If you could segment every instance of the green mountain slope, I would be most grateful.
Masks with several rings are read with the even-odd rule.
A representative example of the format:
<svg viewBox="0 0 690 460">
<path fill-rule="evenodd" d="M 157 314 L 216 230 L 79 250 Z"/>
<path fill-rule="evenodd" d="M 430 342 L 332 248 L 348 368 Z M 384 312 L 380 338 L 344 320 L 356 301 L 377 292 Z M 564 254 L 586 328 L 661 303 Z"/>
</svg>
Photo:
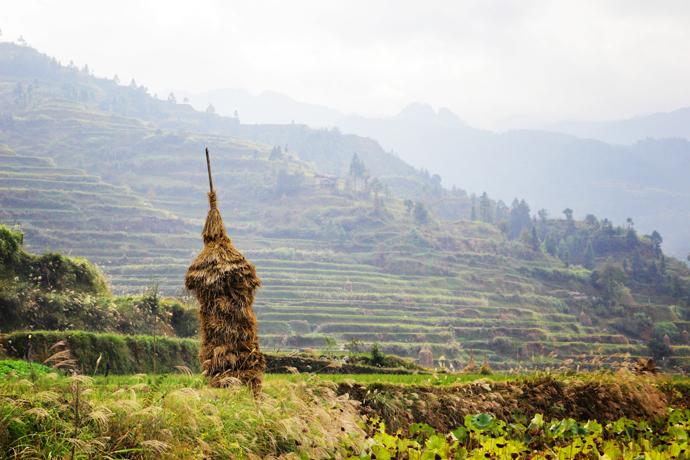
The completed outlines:
<svg viewBox="0 0 690 460">
<path fill-rule="evenodd" d="M 126 87 L 63 67 L 30 49 L 3 44 L 0 48 L 0 143 L 4 144 L 0 174 L 1 222 L 22 225 L 31 249 L 49 248 L 87 257 L 101 266 L 117 292 L 138 292 L 156 280 L 167 294 L 179 292 L 186 266 L 201 246 L 199 232 L 206 213 L 207 182 L 202 147 L 210 146 L 220 207 L 235 243 L 255 263 L 264 283 L 256 304 L 264 348 L 290 349 L 323 346 L 333 337 L 340 346 L 352 341 L 377 342 L 387 351 L 415 357 L 422 347 L 429 346 L 437 357 L 466 360 L 469 355 L 486 356 L 496 365 L 565 358 L 594 353 L 644 355 L 659 322 L 670 333 L 678 364 L 686 363 L 689 352 L 682 331 L 687 328 L 688 270 L 669 258 L 666 277 L 677 284 L 653 293 L 634 277 L 615 278 L 610 285 L 592 282 L 590 269 L 564 265 L 562 260 L 518 238 L 510 241 L 496 225 L 468 220 L 472 203 L 464 192 L 443 190 L 438 181 L 380 150 L 375 141 L 297 126 L 243 125 L 236 120 L 193 111 L 189 106 L 156 100 L 139 87 Z M 357 153 L 382 187 L 354 185 L 347 175 L 351 155 Z M 605 244 L 594 257 L 603 271 L 607 258 L 618 264 L 633 254 Z M 635 238 L 634 245 L 645 263 L 660 263 L 648 250 L 650 240 Z M 647 321 L 636 329 L 615 327 L 618 320 L 634 312 Z M 558 221 L 548 221 L 541 243 L 561 225 Z M 557 238 L 574 251 L 567 232 Z M 338 174 L 336 178 L 324 177 L 323 172 Z M 627 289 L 631 296 L 617 295 Z"/>
</svg>

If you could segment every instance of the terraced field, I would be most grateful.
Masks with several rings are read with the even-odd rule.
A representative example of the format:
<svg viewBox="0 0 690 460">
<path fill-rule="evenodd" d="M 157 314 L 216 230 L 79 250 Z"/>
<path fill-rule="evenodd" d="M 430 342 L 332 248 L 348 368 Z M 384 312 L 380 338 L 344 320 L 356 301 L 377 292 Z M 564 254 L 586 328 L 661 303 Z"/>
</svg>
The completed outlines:
<svg viewBox="0 0 690 460">
<path fill-rule="evenodd" d="M 180 295 L 184 270 L 201 246 L 200 231 L 206 212 L 207 178 L 202 154 L 204 145 L 210 146 L 220 208 L 235 244 L 255 263 L 264 283 L 256 303 L 263 348 L 281 350 L 331 346 L 334 338 L 338 348 L 353 342 L 379 343 L 385 351 L 416 357 L 421 347 L 430 346 L 435 358 L 460 366 L 472 355 L 480 362 L 485 356 L 494 366 L 541 365 L 567 358 L 581 359 L 581 355 L 628 353 L 634 357 L 648 355 L 645 343 L 631 341 L 614 330 L 610 321 L 583 314 L 589 302 L 588 272 L 580 268 L 564 268 L 561 262 L 522 243 L 508 241 L 495 226 L 470 221 L 417 221 L 397 195 L 383 191 L 379 195 L 356 193 L 344 186 L 345 177 L 334 187 L 320 184 L 316 165 L 302 160 L 298 150 L 272 159 L 272 146 L 236 138 L 207 126 L 191 129 L 204 121 L 199 113 L 180 120 L 188 111 L 155 112 L 162 101 L 150 102 L 153 115 L 144 120 L 101 110 L 98 101 L 103 88 L 88 80 L 96 102 L 68 100 L 55 94 L 62 90 L 42 81 L 37 98 L 28 106 L 9 103 L 16 79 L 7 79 L 0 88 L 5 116 L 0 122 L 0 223 L 21 225 L 30 250 L 54 250 L 90 258 L 106 272 L 115 293 L 138 292 L 155 282 L 165 294 Z M 672 321 L 681 331 L 690 325 L 671 310 L 672 300 L 639 293 L 639 307 L 657 321 Z M 676 355 L 690 364 L 688 347 L 675 344 Z M 538 274 L 558 270 L 562 277 L 557 282 Z"/>
<path fill-rule="evenodd" d="M 564 332 L 577 335 L 598 333 L 594 327 L 577 327 L 577 316 L 560 311 L 566 308 L 562 300 L 535 292 L 535 281 L 485 261 L 491 254 L 464 252 L 451 263 L 438 261 L 439 254 L 411 245 L 388 227 L 396 251 L 382 252 L 388 241 L 379 234 L 355 233 L 338 245 L 324 238 L 288 237 L 295 230 L 288 222 L 281 231 L 287 236 L 273 238 L 269 233 L 281 233 L 280 227 L 253 233 L 246 227 L 266 228 L 251 207 L 225 206 L 240 189 L 231 185 L 237 178 L 223 172 L 232 159 L 223 157 L 213 165 L 220 172 L 217 176 L 223 210 L 236 242 L 256 264 L 265 284 L 256 303 L 264 348 L 287 349 L 325 346 L 326 337 L 334 337 L 341 345 L 350 341 L 379 342 L 385 350 L 415 356 L 421 345 L 428 344 L 437 356 L 460 357 L 472 352 L 499 363 L 510 359 L 492 352 L 491 340 L 499 335 L 516 341 L 506 353 L 514 359 L 525 359 L 524 338 L 552 336 L 557 344 L 571 343 L 556 335 Z M 186 184 L 204 184 L 202 173 L 182 162 L 179 170 L 168 177 L 169 186 L 158 180 L 153 205 L 135 196 L 127 187 L 111 185 L 77 168 L 58 168 L 52 159 L 6 152 L 0 156 L 3 167 L 0 182 L 3 222 L 22 224 L 31 248 L 58 250 L 86 256 L 100 265 L 109 277 L 115 292 L 137 292 L 156 281 L 167 294 L 179 292 L 186 265 L 201 243 L 197 233 L 206 209 L 199 199 L 204 196 L 203 186 L 193 187 L 196 205 L 180 200 L 175 191 Z M 310 202 L 361 213 L 367 204 L 314 188 L 309 194 L 285 199 L 307 207 Z M 454 274 L 433 277 L 423 274 L 405 274 L 372 264 L 370 260 L 377 250 L 392 260 L 388 265 L 427 258 L 434 269 Z M 483 239 L 476 236 L 457 240 L 455 244 L 482 247 L 496 236 L 489 233 Z M 169 171 L 172 167 L 161 159 L 157 171 Z M 280 198 L 276 207 L 267 207 L 266 213 L 280 213 Z M 510 320 L 511 328 L 497 327 L 498 322 Z M 160 210 L 167 202 L 176 214 Z M 510 301 L 500 300 L 500 293 L 510 294 Z M 233 228 L 235 221 L 245 223 L 245 228 Z M 471 227 L 458 233 L 473 233 Z M 390 212 L 398 212 L 392 202 Z"/>
<path fill-rule="evenodd" d="M 644 354 L 644 346 L 619 343 L 627 340 L 600 327 L 581 325 L 561 294 L 520 273 L 525 261 L 483 252 L 452 253 L 452 262 L 438 260 L 440 255 L 397 240 L 398 251 L 382 252 L 394 267 L 399 258 L 418 260 L 427 258 L 437 264 L 434 268 L 451 275 L 404 274 L 371 264 L 370 258 L 386 241 L 353 236 L 340 247 L 326 240 L 292 237 L 274 238 L 230 227 L 236 242 L 256 264 L 264 283 L 256 304 L 264 349 L 285 350 L 326 346 L 328 338 L 334 338 L 340 346 L 352 341 L 380 343 L 384 350 L 415 357 L 421 346 L 429 345 L 435 356 L 465 361 L 471 353 L 479 359 L 486 357 L 496 366 L 512 365 L 557 351 L 559 358 L 591 352 L 596 343 L 610 351 Z M 172 195 L 176 186 L 157 188 L 155 203 L 175 202 L 180 218 L 161 211 L 137 198 L 127 189 L 110 185 L 80 170 L 57 168 L 50 159 L 5 153 L 0 159 L 5 167 L 0 177 L 0 194 L 4 222 L 21 222 L 32 248 L 49 248 L 86 256 L 100 265 L 109 277 L 115 292 L 138 292 L 156 281 L 165 293 L 178 294 L 186 265 L 199 246 L 198 227 L 205 208 L 184 205 Z M 457 238 L 456 245 L 486 249 L 497 237 L 489 232 L 483 237 Z M 231 226 L 234 220 L 256 222 L 250 210 L 238 208 L 230 212 L 221 204 Z M 456 224 L 459 234 L 477 232 L 473 223 Z M 219 189 L 232 180 L 219 173 Z M 504 262 L 499 266 L 486 260 L 498 257 Z M 342 197 L 330 196 L 334 208 Z M 51 180 L 35 179 L 37 172 Z M 347 205 L 355 212 L 361 203 Z M 538 260 L 533 264 L 548 265 L 548 261 Z M 223 204 L 232 193 L 223 193 Z"/>
</svg>

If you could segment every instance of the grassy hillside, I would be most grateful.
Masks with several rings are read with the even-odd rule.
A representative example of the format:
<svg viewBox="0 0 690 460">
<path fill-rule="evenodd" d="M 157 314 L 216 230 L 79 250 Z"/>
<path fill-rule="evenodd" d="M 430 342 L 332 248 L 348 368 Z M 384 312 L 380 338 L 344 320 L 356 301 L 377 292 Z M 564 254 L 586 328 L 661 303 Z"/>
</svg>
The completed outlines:
<svg viewBox="0 0 690 460">
<path fill-rule="evenodd" d="M 378 342 L 387 352 L 416 357 L 422 347 L 430 347 L 436 359 L 468 361 L 470 354 L 502 366 L 547 362 L 596 354 L 648 355 L 647 341 L 655 334 L 660 341 L 670 331 L 669 340 L 679 364 L 687 363 L 684 331 L 687 327 L 688 270 L 668 258 L 669 286 L 652 293 L 636 280 L 616 278 L 615 294 L 627 288 L 631 295 L 608 299 L 609 286 L 592 282 L 592 271 L 632 257 L 632 252 L 598 249 L 590 269 L 577 260 L 571 263 L 541 247 L 547 236 L 541 233 L 537 247 L 520 238 L 509 239 L 499 225 L 470 219 L 472 203 L 464 192 L 443 190 L 438 181 L 386 154 L 371 140 L 297 126 L 242 125 L 237 120 L 194 111 L 187 105 L 153 99 L 138 85 L 123 86 L 63 67 L 30 49 L 4 44 L 0 48 L 1 152 L 0 195 L 2 223 L 20 224 L 30 248 L 57 250 L 90 258 L 103 269 L 116 293 L 138 293 L 155 281 L 166 294 L 179 294 L 184 270 L 201 245 L 199 233 L 207 209 L 205 168 L 201 147 L 210 146 L 220 208 L 235 244 L 255 263 L 264 283 L 256 303 L 262 346 L 267 350 L 351 345 Z M 367 186 L 347 175 L 350 158 L 357 152 L 371 174 Z M 636 330 L 616 328 L 617 320 L 632 312 L 644 313 Z M 639 254 L 644 263 L 660 263 L 657 255 L 645 250 Z M 636 237 L 635 247 L 649 247 L 649 241 Z M 322 176 L 325 172 L 339 174 L 335 179 Z M 569 245 L 567 232 L 558 237 Z M 562 221 L 548 221 L 555 230 Z"/>
</svg>

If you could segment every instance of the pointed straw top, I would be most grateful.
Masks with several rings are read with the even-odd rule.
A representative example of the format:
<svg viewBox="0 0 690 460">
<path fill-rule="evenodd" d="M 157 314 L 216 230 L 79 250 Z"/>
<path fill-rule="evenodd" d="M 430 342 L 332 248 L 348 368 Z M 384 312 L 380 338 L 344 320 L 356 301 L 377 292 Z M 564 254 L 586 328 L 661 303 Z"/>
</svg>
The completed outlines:
<svg viewBox="0 0 690 460">
<path fill-rule="evenodd" d="M 224 239 L 230 240 L 225 229 L 224 223 L 217 207 L 217 199 L 215 191 L 208 192 L 209 204 L 209 210 L 205 224 L 202 233 L 204 243 L 207 244 Z"/>
<path fill-rule="evenodd" d="M 222 218 L 217 208 L 217 197 L 213 185 L 211 170 L 210 157 L 208 148 L 205 148 L 209 185 L 210 190 L 208 194 L 209 202 L 209 211 L 202 234 L 203 239 L 205 244 L 223 239 L 228 238 Z"/>
<path fill-rule="evenodd" d="M 187 271 L 185 282 L 187 289 L 206 293 L 228 293 L 240 289 L 253 291 L 262 284 L 256 273 L 254 265 L 245 258 L 234 246 L 226 231 L 224 223 L 217 206 L 217 199 L 212 180 L 209 153 L 206 148 L 207 166 L 208 170 L 210 191 L 208 195 L 209 201 L 209 210 L 202 233 L 204 247 Z"/>
</svg>

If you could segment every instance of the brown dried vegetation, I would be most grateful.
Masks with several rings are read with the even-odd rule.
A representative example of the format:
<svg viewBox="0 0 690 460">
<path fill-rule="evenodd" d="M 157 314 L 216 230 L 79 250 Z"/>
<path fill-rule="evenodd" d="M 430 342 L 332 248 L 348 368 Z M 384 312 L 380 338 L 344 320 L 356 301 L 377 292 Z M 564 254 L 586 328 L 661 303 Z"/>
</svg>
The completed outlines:
<svg viewBox="0 0 690 460">
<path fill-rule="evenodd" d="M 362 414 L 380 416 L 390 429 L 407 428 L 411 423 L 424 422 L 441 431 L 448 431 L 462 425 L 465 416 L 480 413 L 490 413 L 504 420 L 513 420 L 521 417 L 527 420 L 539 412 L 549 418 L 571 417 L 583 421 L 591 419 L 607 421 L 625 417 L 633 419 L 659 419 L 665 415 L 671 396 L 668 391 L 675 391 L 650 377 L 637 377 L 625 370 L 612 374 L 601 374 L 597 373 L 579 378 L 561 378 L 546 374 L 510 382 L 494 382 L 480 381 L 473 383 L 442 387 L 401 386 L 390 384 L 378 384 L 362 385 L 354 383 L 340 383 L 338 392 L 362 403 Z"/>
<path fill-rule="evenodd" d="M 218 210 L 215 191 L 210 191 L 209 196 L 210 208 L 203 231 L 204 247 L 188 269 L 185 280 L 185 287 L 194 292 L 200 304 L 199 312 L 201 341 L 200 356 L 203 372 L 210 380 L 210 385 L 218 387 L 230 386 L 235 379 L 251 387 L 256 395 L 260 390 L 266 361 L 259 348 L 256 318 L 252 308 L 255 292 L 261 283 L 254 266 L 235 248 L 226 232 L 222 218 Z"/>
</svg>

